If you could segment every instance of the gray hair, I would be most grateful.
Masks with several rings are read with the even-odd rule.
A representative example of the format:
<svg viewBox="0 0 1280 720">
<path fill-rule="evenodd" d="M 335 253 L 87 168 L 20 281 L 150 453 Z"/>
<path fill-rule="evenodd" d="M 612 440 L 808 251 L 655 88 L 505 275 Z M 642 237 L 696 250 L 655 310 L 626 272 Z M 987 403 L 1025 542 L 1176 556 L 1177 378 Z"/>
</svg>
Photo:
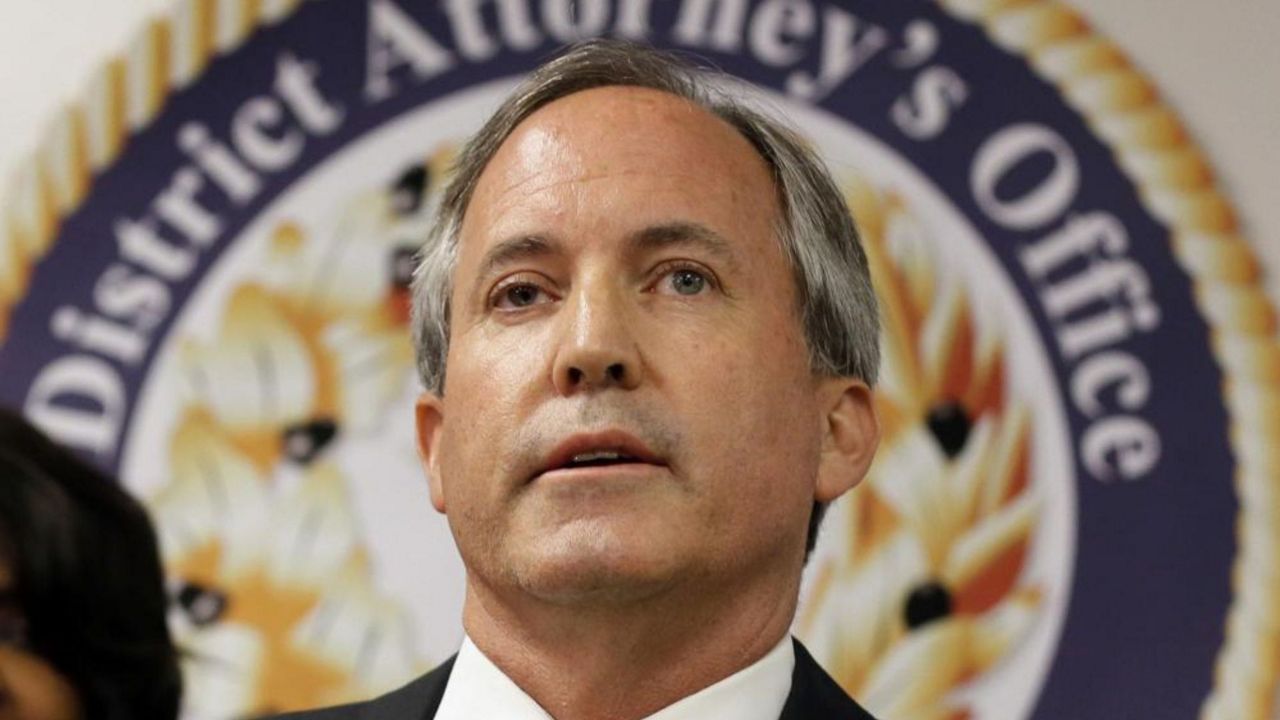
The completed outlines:
<svg viewBox="0 0 1280 720">
<path fill-rule="evenodd" d="M 825 376 L 854 377 L 873 386 L 879 367 L 879 315 L 866 257 L 855 224 L 842 195 L 822 161 L 794 131 L 719 88 L 729 78 L 722 73 L 695 66 L 667 52 L 628 42 L 596 39 L 573 45 L 566 52 L 530 73 L 461 150 L 420 255 L 413 285 L 413 334 L 419 375 L 427 390 L 443 395 L 450 326 L 450 299 L 462 222 L 481 173 L 499 148 L 519 124 L 544 105 L 577 92 L 604 86 L 629 86 L 649 88 L 683 98 L 733 126 L 753 145 L 772 171 L 783 214 L 776 232 L 790 262 L 800 301 L 799 311 L 814 373 Z M 823 509 L 817 506 L 811 520 L 809 544 L 811 550 Z"/>
</svg>

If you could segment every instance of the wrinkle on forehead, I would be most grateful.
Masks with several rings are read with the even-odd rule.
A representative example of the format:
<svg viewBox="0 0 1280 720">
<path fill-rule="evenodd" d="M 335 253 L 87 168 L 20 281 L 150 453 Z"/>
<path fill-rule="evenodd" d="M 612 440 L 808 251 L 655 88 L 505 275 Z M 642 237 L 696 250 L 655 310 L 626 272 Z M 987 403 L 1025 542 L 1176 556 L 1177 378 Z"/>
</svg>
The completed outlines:
<svg viewBox="0 0 1280 720">
<path fill-rule="evenodd" d="M 500 189 L 495 189 L 487 193 L 498 199 L 517 193 L 521 195 L 530 195 L 567 186 L 581 186 L 594 182 L 629 176 L 657 175 L 668 181 L 681 178 L 694 182 L 702 180 L 693 174 L 664 172 L 654 173 L 637 170 L 619 170 L 617 171 L 603 171 L 592 173 L 584 173 L 570 177 L 548 178 L 547 173 L 533 172 L 522 178 L 513 180 L 510 184 Z"/>
</svg>

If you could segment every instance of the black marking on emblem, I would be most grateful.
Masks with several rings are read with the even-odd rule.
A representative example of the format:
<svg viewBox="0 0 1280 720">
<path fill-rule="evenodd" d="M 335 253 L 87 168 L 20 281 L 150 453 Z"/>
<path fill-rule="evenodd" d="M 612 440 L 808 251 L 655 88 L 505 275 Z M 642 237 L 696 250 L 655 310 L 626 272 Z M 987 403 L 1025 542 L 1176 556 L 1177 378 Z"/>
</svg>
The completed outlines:
<svg viewBox="0 0 1280 720">
<path fill-rule="evenodd" d="M 972 423 L 965 410 L 958 402 L 948 401 L 931 407 L 926 419 L 926 424 L 944 452 L 950 458 L 955 458 L 964 448 L 972 429 Z"/>
<path fill-rule="evenodd" d="M 426 165 L 415 165 L 404 172 L 395 182 L 392 189 L 392 206 L 395 212 L 400 215 L 409 215 L 417 212 L 422 205 L 430 180 L 430 174 Z"/>
<path fill-rule="evenodd" d="M 941 582 L 934 580 L 929 580 L 917 586 L 909 593 L 904 607 L 905 619 L 908 628 L 915 629 L 934 621 L 945 618 L 952 613 L 952 595 Z"/>
<path fill-rule="evenodd" d="M 197 626 L 206 626 L 217 622 L 224 614 L 228 605 L 228 600 L 225 594 L 217 590 L 200 585 L 196 583 L 184 582 L 177 593 L 176 599 L 184 614 Z"/>
<path fill-rule="evenodd" d="M 289 426 L 284 431 L 284 451 L 291 460 L 301 465 L 307 465 L 314 461 L 320 454 L 334 439 L 338 432 L 338 426 L 335 421 L 325 418 L 319 418 L 314 420 Z"/>
</svg>

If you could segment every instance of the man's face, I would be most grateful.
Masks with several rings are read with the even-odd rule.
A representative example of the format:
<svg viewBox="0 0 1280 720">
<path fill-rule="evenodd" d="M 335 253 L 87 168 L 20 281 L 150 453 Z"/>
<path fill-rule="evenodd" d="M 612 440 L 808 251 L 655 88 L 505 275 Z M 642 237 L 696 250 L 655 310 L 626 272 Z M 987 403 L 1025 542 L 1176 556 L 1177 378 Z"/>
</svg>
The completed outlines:
<svg viewBox="0 0 1280 720">
<path fill-rule="evenodd" d="M 547 105 L 522 123 L 500 148 L 480 177 L 463 223 L 452 298 L 451 337 L 443 397 L 425 396 L 419 408 L 419 430 L 436 506 L 446 513 L 472 580 L 557 601 L 603 594 L 631 597 L 692 579 L 735 578 L 782 567 L 799 571 L 810 507 L 822 493 L 818 477 L 832 394 L 810 371 L 792 273 L 776 234 L 780 209 L 768 166 L 730 125 L 674 96 L 646 89 L 611 87 L 580 92 Z"/>
</svg>

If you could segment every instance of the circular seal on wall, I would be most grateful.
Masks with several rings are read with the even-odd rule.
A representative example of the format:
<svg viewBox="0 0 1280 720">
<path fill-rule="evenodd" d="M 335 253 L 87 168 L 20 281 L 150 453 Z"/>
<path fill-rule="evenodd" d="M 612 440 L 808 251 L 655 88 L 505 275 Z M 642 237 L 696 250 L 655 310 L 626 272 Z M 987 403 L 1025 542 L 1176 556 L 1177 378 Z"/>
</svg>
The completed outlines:
<svg viewBox="0 0 1280 720">
<path fill-rule="evenodd" d="M 867 481 L 831 508 L 806 573 L 795 631 L 832 675 L 875 713 L 887 718 L 1270 717 L 1276 710 L 1275 487 L 1268 434 L 1280 410 L 1275 322 L 1254 260 L 1204 159 L 1148 81 L 1067 5 L 1046 1 L 622 0 L 349 0 L 337 2 L 190 0 L 144 29 L 127 54 L 105 65 L 80 104 L 61 117 L 12 190 L 0 232 L 0 398 L 122 478 L 153 510 L 170 578 L 173 628 L 188 653 L 186 716 L 229 717 L 342 702 L 391 689 L 446 658 L 458 645 L 463 571 L 444 520 L 432 510 L 414 448 L 411 406 L 418 391 L 408 325 L 409 279 L 456 149 L 527 71 L 563 44 L 596 35 L 637 39 L 696 56 L 746 82 L 726 88 L 794 121 L 831 167 L 861 228 L 884 314 L 884 376 L 876 394 L 885 440 Z"/>
</svg>

